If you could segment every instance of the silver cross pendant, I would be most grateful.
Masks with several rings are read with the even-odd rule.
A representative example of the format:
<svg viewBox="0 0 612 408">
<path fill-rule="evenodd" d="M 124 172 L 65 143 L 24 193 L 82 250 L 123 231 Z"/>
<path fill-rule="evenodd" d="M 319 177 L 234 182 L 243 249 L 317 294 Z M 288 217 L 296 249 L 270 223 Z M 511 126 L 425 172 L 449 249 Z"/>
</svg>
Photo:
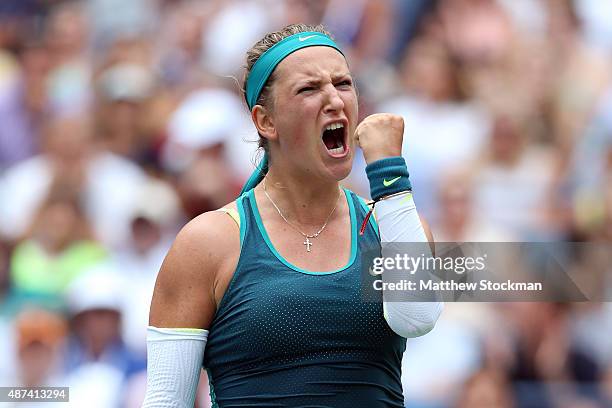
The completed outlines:
<svg viewBox="0 0 612 408">
<path fill-rule="evenodd" d="M 306 239 L 303 243 L 307 248 L 307 252 L 311 252 L 311 246 L 313 245 L 307 236 Z"/>
</svg>

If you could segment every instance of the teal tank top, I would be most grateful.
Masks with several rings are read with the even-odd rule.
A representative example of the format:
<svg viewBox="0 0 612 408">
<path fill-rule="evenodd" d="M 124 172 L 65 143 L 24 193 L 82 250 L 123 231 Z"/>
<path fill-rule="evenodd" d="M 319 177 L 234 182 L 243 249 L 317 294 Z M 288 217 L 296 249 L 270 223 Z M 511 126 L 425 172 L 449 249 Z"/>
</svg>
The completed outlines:
<svg viewBox="0 0 612 408">
<path fill-rule="evenodd" d="M 361 273 L 362 253 L 380 247 L 377 229 L 373 221 L 362 235 L 357 234 L 367 210 L 362 200 L 352 192 L 344 190 L 349 206 L 352 232 L 350 260 L 346 266 L 331 272 L 316 273 L 303 270 L 287 262 L 273 247 L 262 223 L 252 189 L 237 200 L 240 217 L 241 252 L 234 275 L 220 303 L 210 328 L 203 363 L 208 372 L 213 406 L 221 408 L 246 407 L 290 407 L 349 408 L 404 407 L 401 380 L 401 362 L 407 341 L 393 332 L 384 321 L 381 298 L 375 302 L 364 300 L 362 285 L 371 285 L 372 276 Z"/>
</svg>

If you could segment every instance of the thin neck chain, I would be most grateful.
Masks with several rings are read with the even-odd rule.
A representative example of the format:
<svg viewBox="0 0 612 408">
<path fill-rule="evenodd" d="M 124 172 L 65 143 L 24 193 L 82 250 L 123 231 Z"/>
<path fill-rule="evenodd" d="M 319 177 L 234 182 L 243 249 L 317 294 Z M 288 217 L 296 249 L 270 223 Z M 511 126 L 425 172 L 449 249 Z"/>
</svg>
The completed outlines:
<svg viewBox="0 0 612 408">
<path fill-rule="evenodd" d="M 280 216 L 286 223 L 303 236 L 308 239 L 311 238 L 315 238 L 320 235 L 327 225 L 331 217 L 335 211 L 338 205 L 340 194 L 339 194 L 334 207 L 327 217 L 324 223 L 319 230 L 315 233 L 311 235 L 307 234 L 300 230 L 297 226 L 292 223 L 284 216 L 279 208 L 269 195 L 267 191 L 266 184 L 266 180 L 264 177 L 263 183 L 263 187 L 264 193 L 268 199 L 272 204 Z"/>
</svg>

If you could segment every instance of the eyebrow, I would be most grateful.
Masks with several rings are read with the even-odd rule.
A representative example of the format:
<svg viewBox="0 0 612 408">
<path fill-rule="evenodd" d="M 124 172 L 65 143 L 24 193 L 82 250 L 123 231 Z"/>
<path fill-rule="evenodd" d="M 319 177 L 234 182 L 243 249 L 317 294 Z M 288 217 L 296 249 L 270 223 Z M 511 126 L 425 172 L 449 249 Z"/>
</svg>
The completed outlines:
<svg viewBox="0 0 612 408">
<path fill-rule="evenodd" d="M 294 88 L 301 88 L 305 86 L 318 86 L 323 82 L 319 79 L 307 79 L 303 80 L 298 80 Z M 350 73 L 341 73 L 343 74 L 338 74 L 332 75 L 332 82 L 334 82 L 348 78 L 352 79 L 352 77 Z"/>
<path fill-rule="evenodd" d="M 307 80 L 299 81 L 295 84 L 297 88 L 305 86 L 316 86 L 320 85 L 322 81 L 321 80 L 309 79 Z"/>
</svg>

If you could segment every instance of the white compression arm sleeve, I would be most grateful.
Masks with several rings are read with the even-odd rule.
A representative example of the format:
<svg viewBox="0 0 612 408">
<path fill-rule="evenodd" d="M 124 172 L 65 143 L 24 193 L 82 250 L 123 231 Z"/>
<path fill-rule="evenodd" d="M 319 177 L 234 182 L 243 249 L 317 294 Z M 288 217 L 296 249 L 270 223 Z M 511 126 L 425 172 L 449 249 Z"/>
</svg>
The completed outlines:
<svg viewBox="0 0 612 408">
<path fill-rule="evenodd" d="M 143 408 L 193 408 L 204 355 L 204 351 L 209 330 L 197 329 L 165 329 L 149 326 L 147 333 L 147 388 Z"/>
<path fill-rule="evenodd" d="M 385 257 L 385 243 L 418 242 L 428 242 L 427 238 L 416 209 L 411 193 L 406 193 L 379 201 L 374 208 L 380 232 L 381 243 L 383 244 L 383 257 Z M 406 299 L 406 301 L 383 301 L 384 316 L 390 328 L 400 336 L 409 338 L 421 336 L 432 330 L 443 309 L 443 302 L 428 302 L 410 301 L 413 299 Z M 402 294 L 404 300 L 410 294 Z"/>
</svg>

